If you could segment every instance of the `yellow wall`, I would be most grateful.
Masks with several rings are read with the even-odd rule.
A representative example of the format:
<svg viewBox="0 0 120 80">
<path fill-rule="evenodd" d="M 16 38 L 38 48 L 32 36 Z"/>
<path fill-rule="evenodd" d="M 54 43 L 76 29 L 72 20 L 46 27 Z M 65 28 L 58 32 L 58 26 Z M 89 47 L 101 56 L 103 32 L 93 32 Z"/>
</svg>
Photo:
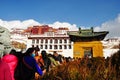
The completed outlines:
<svg viewBox="0 0 120 80">
<path fill-rule="evenodd" d="M 93 41 L 89 42 L 74 42 L 74 43 L 73 47 L 74 45 L 73 52 L 74 53 L 73 56 L 75 58 L 83 58 L 84 56 L 84 48 L 89 47 L 91 47 L 93 52 L 93 57 L 99 57 L 97 56 L 103 57 L 103 50 L 102 43 L 99 41 Z"/>
</svg>

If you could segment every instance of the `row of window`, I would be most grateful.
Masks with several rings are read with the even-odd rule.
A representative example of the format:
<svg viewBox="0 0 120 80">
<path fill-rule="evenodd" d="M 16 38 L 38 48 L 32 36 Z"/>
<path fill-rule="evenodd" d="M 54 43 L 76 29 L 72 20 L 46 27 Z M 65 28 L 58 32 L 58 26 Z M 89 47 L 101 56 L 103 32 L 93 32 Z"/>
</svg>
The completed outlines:
<svg viewBox="0 0 120 80">
<path fill-rule="evenodd" d="M 40 45 L 40 49 L 65 49 L 69 48 L 67 49 L 71 49 L 73 47 L 70 45 L 68 45 L 68 48 L 67 45 L 62 46 L 62 45 Z M 31 46 L 34 47 L 34 45 Z M 37 46 L 39 47 L 38 44 Z M 44 48 L 42 47 L 44 46 Z"/>
<path fill-rule="evenodd" d="M 62 42 L 67 43 L 67 39 L 62 40 L 61 38 L 60 40 L 56 39 L 52 40 L 54 39 L 50 39 L 50 43 L 54 43 L 52 42 L 56 43 L 60 42 L 58 43 L 64 43 Z M 48 39 L 43 40 L 45 39 L 41 39 L 41 42 L 42 43 L 48 43 Z M 39 39 L 36 39 L 36 43 L 39 43 L 40 41 Z M 35 39 L 33 39 L 32 41 L 33 45 L 35 43 Z M 71 43 L 70 39 L 68 42 Z M 44 41 L 45 41 L 46 42 L 44 42 Z"/>
</svg>

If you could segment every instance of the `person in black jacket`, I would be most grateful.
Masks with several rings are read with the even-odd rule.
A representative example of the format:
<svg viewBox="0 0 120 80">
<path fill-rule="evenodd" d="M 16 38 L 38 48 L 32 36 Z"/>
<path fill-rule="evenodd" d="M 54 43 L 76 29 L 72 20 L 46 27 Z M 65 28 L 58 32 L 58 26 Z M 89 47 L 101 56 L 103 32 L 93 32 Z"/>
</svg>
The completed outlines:
<svg viewBox="0 0 120 80">
<path fill-rule="evenodd" d="M 40 52 L 42 53 L 41 54 L 44 62 L 44 67 L 46 70 L 47 73 L 49 70 L 50 64 L 51 66 L 51 61 L 48 56 L 45 50 L 44 50 Z"/>
</svg>

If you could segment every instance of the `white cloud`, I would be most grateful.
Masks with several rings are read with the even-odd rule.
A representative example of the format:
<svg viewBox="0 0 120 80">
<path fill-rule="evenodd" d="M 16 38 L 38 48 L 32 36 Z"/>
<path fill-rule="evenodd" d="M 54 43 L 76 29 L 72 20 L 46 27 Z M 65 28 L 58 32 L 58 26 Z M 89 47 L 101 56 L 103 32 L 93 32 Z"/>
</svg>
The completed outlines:
<svg viewBox="0 0 120 80">
<path fill-rule="evenodd" d="M 97 31 L 109 31 L 109 33 L 106 37 L 110 38 L 111 37 L 120 37 L 120 14 L 117 16 L 118 17 L 113 20 L 108 21 L 104 23 L 100 26 L 95 27 L 94 30 Z"/>
<path fill-rule="evenodd" d="M 66 27 L 70 30 L 73 31 L 78 30 L 78 28 L 76 24 L 72 24 L 65 22 L 61 22 L 57 21 L 52 24 L 47 24 L 51 27 L 56 28 L 62 27 Z"/>
<path fill-rule="evenodd" d="M 0 21 L 0 26 L 2 26 L 10 30 L 12 28 L 21 28 L 25 29 L 30 26 L 37 25 L 42 25 L 40 23 L 32 19 L 22 21 L 18 20 L 8 21 L 3 21 L 1 18 Z"/>
<path fill-rule="evenodd" d="M 29 20 L 27 20 L 22 22 L 23 26 L 27 27 L 35 25 L 43 25 L 38 22 L 32 19 Z"/>
<path fill-rule="evenodd" d="M 2 26 L 10 30 L 12 28 L 21 28 L 26 29 L 28 27 L 35 25 L 44 25 L 32 19 L 27 20 L 23 21 L 18 20 L 8 21 L 3 21 L 1 18 L 0 21 L 0 26 Z M 66 22 L 61 22 L 57 21 L 52 24 L 45 24 L 48 25 L 51 27 L 57 28 L 62 27 L 68 27 L 70 31 L 71 29 L 73 31 L 74 30 L 78 30 L 77 26 L 75 24 L 71 24 Z"/>
</svg>

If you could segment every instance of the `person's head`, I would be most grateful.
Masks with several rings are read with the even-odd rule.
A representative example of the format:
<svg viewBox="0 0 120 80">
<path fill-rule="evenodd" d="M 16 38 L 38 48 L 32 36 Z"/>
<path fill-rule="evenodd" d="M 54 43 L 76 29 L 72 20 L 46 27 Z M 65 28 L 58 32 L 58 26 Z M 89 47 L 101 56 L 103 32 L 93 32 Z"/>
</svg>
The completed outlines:
<svg viewBox="0 0 120 80">
<path fill-rule="evenodd" d="M 58 52 L 54 51 L 53 54 L 54 52 L 54 54 Z"/>
<path fill-rule="evenodd" d="M 9 54 L 15 54 L 16 52 L 16 50 L 15 49 L 11 49 L 11 50 Z"/>
<path fill-rule="evenodd" d="M 54 51 L 53 54 L 54 56 L 58 56 L 58 55 L 57 51 Z"/>
<path fill-rule="evenodd" d="M 38 51 L 39 53 L 40 49 L 37 45 L 35 48 L 35 55 L 38 56 Z"/>
<path fill-rule="evenodd" d="M 42 49 L 41 54 L 44 59 L 47 55 L 46 51 L 44 50 L 43 51 Z"/>
<path fill-rule="evenodd" d="M 26 52 L 25 51 L 25 55 L 29 55 L 30 57 L 30 55 L 35 54 L 35 48 L 28 48 Z"/>
<path fill-rule="evenodd" d="M 50 53 L 49 52 L 48 57 L 52 57 L 54 56 Z"/>
</svg>

